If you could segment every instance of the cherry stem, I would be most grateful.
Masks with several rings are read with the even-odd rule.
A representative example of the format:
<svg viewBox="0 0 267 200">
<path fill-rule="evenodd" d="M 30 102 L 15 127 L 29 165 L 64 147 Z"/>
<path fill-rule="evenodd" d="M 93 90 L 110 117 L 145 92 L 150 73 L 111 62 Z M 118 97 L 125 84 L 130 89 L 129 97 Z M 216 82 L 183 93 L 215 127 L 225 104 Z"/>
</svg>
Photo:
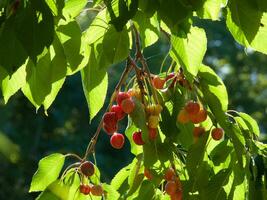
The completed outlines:
<svg viewBox="0 0 267 200">
<path fill-rule="evenodd" d="M 80 161 L 82 161 L 82 158 L 76 154 L 74 153 L 69 153 L 64 156 L 66 157 L 72 157 L 78 159 Z"/>
<path fill-rule="evenodd" d="M 146 60 L 143 55 L 141 50 L 140 39 L 140 35 L 138 31 L 134 25 L 135 24 L 132 24 L 132 28 L 135 36 L 136 50 L 136 60 L 141 62 L 143 69 L 147 74 L 148 76 L 149 83 L 151 86 L 152 94 L 154 99 L 157 104 L 159 104 L 159 101 L 156 92 L 155 88 L 154 88 L 152 83 L 152 79 L 149 68 L 148 67 Z"/>
<path fill-rule="evenodd" d="M 116 86 L 111 97 L 109 104 L 105 112 L 108 112 L 110 109 L 122 85 L 126 80 L 126 77 L 127 79 L 129 73 L 132 69 L 133 65 L 131 65 L 127 62 L 126 66 L 121 76 L 119 81 Z M 93 137 L 91 139 L 87 147 L 86 152 L 82 160 L 83 161 L 85 161 L 90 154 L 94 152 L 96 143 L 98 139 L 100 133 L 103 126 L 103 116 Z"/>
</svg>

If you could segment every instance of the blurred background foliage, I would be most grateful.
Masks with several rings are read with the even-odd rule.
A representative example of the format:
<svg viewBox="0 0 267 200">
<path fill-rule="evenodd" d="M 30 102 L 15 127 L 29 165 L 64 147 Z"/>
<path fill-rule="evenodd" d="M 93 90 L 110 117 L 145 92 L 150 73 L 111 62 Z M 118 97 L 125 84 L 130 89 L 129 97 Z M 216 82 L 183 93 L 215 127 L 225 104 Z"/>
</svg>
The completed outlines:
<svg viewBox="0 0 267 200">
<path fill-rule="evenodd" d="M 0 159 L 1 163 L 0 172 L 0 199 L 34 199 L 35 194 L 28 194 L 28 190 L 31 178 L 37 167 L 39 159 L 52 152 L 59 152 L 63 153 L 72 152 L 82 155 L 102 116 L 103 109 L 94 119 L 90 125 L 89 123 L 88 110 L 85 98 L 83 94 L 80 78 L 80 73 L 68 78 L 46 117 L 41 109 L 37 114 L 34 108 L 26 98 L 21 94 L 17 94 L 11 98 L 8 104 L 4 105 L 2 95 L 0 101 Z M 234 109 L 245 112 L 249 114 L 258 121 L 262 133 L 261 140 L 266 142 L 267 118 L 266 112 L 267 106 L 267 56 L 244 48 L 236 43 L 226 28 L 224 19 L 220 22 L 212 22 L 208 21 L 194 22 L 206 29 L 208 40 L 208 49 L 204 62 L 213 68 L 223 79 L 228 90 L 230 103 L 229 109 Z M 108 142 L 109 138 L 105 133 L 101 134 L 98 142 L 96 152 L 97 164 L 101 171 L 103 181 L 109 181 L 119 169 L 129 163 L 132 158 L 129 147 L 129 143 L 125 146 L 123 150 L 114 150 Z M 154 45 L 146 49 L 144 53 L 150 68 L 153 73 L 158 73 L 162 62 L 169 49 L 168 41 L 163 35 L 160 40 Z M 124 66 L 124 62 L 119 65 L 110 67 L 109 74 L 109 89 L 107 102 Z M 91 20 L 93 15 L 86 11 L 78 18 L 82 29 L 88 26 Z M 120 128 L 122 132 L 126 127 L 127 119 Z"/>
</svg>

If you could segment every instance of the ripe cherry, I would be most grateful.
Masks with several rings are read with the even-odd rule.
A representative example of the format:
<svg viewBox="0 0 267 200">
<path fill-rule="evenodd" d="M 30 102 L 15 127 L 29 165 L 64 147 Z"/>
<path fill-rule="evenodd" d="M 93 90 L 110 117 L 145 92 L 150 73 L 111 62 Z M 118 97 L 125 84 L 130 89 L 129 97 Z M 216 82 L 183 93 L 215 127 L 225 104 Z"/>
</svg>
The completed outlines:
<svg viewBox="0 0 267 200">
<path fill-rule="evenodd" d="M 161 79 L 159 76 L 155 76 L 152 81 L 153 86 L 157 89 L 162 89 L 165 83 L 165 80 Z"/>
<path fill-rule="evenodd" d="M 89 161 L 87 161 L 83 162 L 80 166 L 80 169 L 82 173 L 83 174 L 88 177 L 88 176 L 92 176 L 94 174 L 95 170 L 94 164 L 93 163 Z"/>
<path fill-rule="evenodd" d="M 199 112 L 200 108 L 200 107 L 199 103 L 193 101 L 189 101 L 185 106 L 185 109 L 188 114 L 193 115 L 197 114 Z"/>
<path fill-rule="evenodd" d="M 212 131 L 212 138 L 215 140 L 219 140 L 223 137 L 224 131 L 222 128 L 214 128 Z"/>
<path fill-rule="evenodd" d="M 149 139 L 151 140 L 155 140 L 157 136 L 157 129 L 155 128 L 149 128 Z"/>
<path fill-rule="evenodd" d="M 190 119 L 188 114 L 183 108 L 179 113 L 177 117 L 177 121 L 183 124 L 184 124 L 190 121 Z"/>
<path fill-rule="evenodd" d="M 109 135 L 111 135 L 118 130 L 118 125 L 117 124 L 113 125 L 110 125 L 110 126 L 104 123 L 103 126 L 104 131 Z"/>
<path fill-rule="evenodd" d="M 165 189 L 166 193 L 170 195 L 174 195 L 176 193 L 177 187 L 176 183 L 173 181 L 168 181 L 165 186 Z"/>
<path fill-rule="evenodd" d="M 147 169 L 144 170 L 144 175 L 148 180 L 152 180 L 153 176 L 151 172 Z"/>
<path fill-rule="evenodd" d="M 171 200 L 182 200 L 182 191 L 181 190 L 177 190 L 175 194 L 171 195 Z"/>
<path fill-rule="evenodd" d="M 80 193 L 85 194 L 83 195 L 88 195 L 90 193 L 91 189 L 89 185 L 85 185 L 81 184 L 80 187 Z"/>
<path fill-rule="evenodd" d="M 202 109 L 196 114 L 189 114 L 189 117 L 192 123 L 197 124 L 202 122 L 206 120 L 207 118 L 207 111 Z"/>
<path fill-rule="evenodd" d="M 93 185 L 91 188 L 91 194 L 95 196 L 103 196 L 101 195 L 105 192 L 104 191 L 101 185 Z"/>
<path fill-rule="evenodd" d="M 121 149 L 123 146 L 125 141 L 124 137 L 125 136 L 119 133 L 115 133 L 111 136 L 110 141 L 110 143 L 113 148 L 117 149 Z"/>
<path fill-rule="evenodd" d="M 175 73 L 174 72 L 170 72 L 172 73 L 169 73 L 165 79 L 167 82 L 170 78 L 171 80 L 174 76 L 175 78 Z"/>
<path fill-rule="evenodd" d="M 193 132 L 193 136 L 198 138 L 198 137 L 202 136 L 205 132 L 205 129 L 202 127 L 194 127 Z"/>
<path fill-rule="evenodd" d="M 168 181 L 174 180 L 175 174 L 175 172 L 173 168 L 170 168 L 166 170 L 164 177 L 165 180 Z"/>
<path fill-rule="evenodd" d="M 121 106 L 117 105 L 113 105 L 111 108 L 111 112 L 115 112 L 118 120 L 120 120 L 124 118 L 126 114 L 124 113 Z"/>
<path fill-rule="evenodd" d="M 124 92 L 120 92 L 117 94 L 116 101 L 118 105 L 121 105 L 122 101 L 126 99 L 129 99 L 130 97 L 128 93 Z"/>
<path fill-rule="evenodd" d="M 106 112 L 103 117 L 103 120 L 104 124 L 108 125 L 106 126 L 112 127 L 116 125 L 118 120 L 117 116 L 115 112 Z"/>
<path fill-rule="evenodd" d="M 155 115 L 151 115 L 150 117 L 149 115 L 148 122 L 148 127 L 151 128 L 155 128 L 153 129 L 157 128 L 157 127 L 159 123 L 159 117 Z"/>
<path fill-rule="evenodd" d="M 136 132 L 134 132 L 132 138 L 133 136 L 133 139 L 134 143 L 138 145 L 142 145 L 145 144 L 145 143 L 142 138 L 142 132 L 140 131 Z"/>
<path fill-rule="evenodd" d="M 121 107 L 123 111 L 124 112 L 128 114 L 132 113 L 135 107 L 135 105 L 134 101 L 130 98 L 123 100 L 121 104 Z"/>
</svg>

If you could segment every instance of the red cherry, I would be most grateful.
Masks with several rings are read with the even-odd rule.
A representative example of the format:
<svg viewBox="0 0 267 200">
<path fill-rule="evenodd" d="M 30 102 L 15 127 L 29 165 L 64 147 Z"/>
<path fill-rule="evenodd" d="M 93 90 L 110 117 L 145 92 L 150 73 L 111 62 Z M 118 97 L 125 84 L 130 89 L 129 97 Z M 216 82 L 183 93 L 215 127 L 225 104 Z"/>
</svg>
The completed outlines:
<svg viewBox="0 0 267 200">
<path fill-rule="evenodd" d="M 126 99 L 129 99 L 130 97 L 128 93 L 124 92 L 120 92 L 117 94 L 116 101 L 118 105 L 121 105 L 122 101 Z"/>
<path fill-rule="evenodd" d="M 157 89 L 162 89 L 165 83 L 165 80 L 163 80 L 158 76 L 154 76 L 153 80 L 152 81 L 153 86 Z"/>
<path fill-rule="evenodd" d="M 85 185 L 81 184 L 80 187 L 80 193 L 85 194 L 83 195 L 88 195 L 89 194 L 91 189 L 89 185 Z"/>
<path fill-rule="evenodd" d="M 169 73 L 165 79 L 167 82 L 170 78 L 171 80 L 174 76 L 175 78 L 175 73 L 173 72 L 170 73 L 170 75 Z"/>
<path fill-rule="evenodd" d="M 104 123 L 103 126 L 104 131 L 109 135 L 111 135 L 118 130 L 118 125 L 117 124 L 113 125 L 110 126 Z"/>
<path fill-rule="evenodd" d="M 173 168 L 170 168 L 166 170 L 164 177 L 165 180 L 168 181 L 174 180 L 175 174 L 175 172 Z"/>
<path fill-rule="evenodd" d="M 93 163 L 89 161 L 87 161 L 83 162 L 80 166 L 81 172 L 86 176 L 92 176 L 94 174 L 95 170 L 94 165 Z"/>
<path fill-rule="evenodd" d="M 198 137 L 202 136 L 205 132 L 205 129 L 202 127 L 194 127 L 193 131 L 193 135 L 194 137 Z"/>
<path fill-rule="evenodd" d="M 103 192 L 104 193 L 103 189 L 101 185 L 93 185 L 91 188 L 91 194 L 95 196 L 102 196 Z"/>
<path fill-rule="evenodd" d="M 149 170 L 147 169 L 145 169 L 144 172 L 144 176 L 149 180 L 150 180 L 154 177 L 153 176 Z"/>
<path fill-rule="evenodd" d="M 123 146 L 125 141 L 124 137 L 125 136 L 119 133 L 115 133 L 111 136 L 110 141 L 110 143 L 113 148 L 117 149 L 121 149 Z"/>
<path fill-rule="evenodd" d="M 184 124 L 190 121 L 190 119 L 188 114 L 183 108 L 179 113 L 177 117 L 177 121 L 183 124 Z"/>
<path fill-rule="evenodd" d="M 106 112 L 103 117 L 103 120 L 104 124 L 108 125 L 106 126 L 112 127 L 116 125 L 118 120 L 117 116 L 115 112 Z"/>
<path fill-rule="evenodd" d="M 223 137 L 224 131 L 222 128 L 214 128 L 212 131 L 212 138 L 215 140 L 219 140 Z"/>
<path fill-rule="evenodd" d="M 155 128 L 149 128 L 149 139 L 151 140 L 155 140 L 157 136 L 157 129 Z"/>
<path fill-rule="evenodd" d="M 175 194 L 171 195 L 171 200 L 182 200 L 182 191 L 181 190 L 177 190 Z"/>
<path fill-rule="evenodd" d="M 199 112 L 200 108 L 200 107 L 199 103 L 193 101 L 189 101 L 185 106 L 185 110 L 186 110 L 188 114 L 193 115 L 197 114 Z"/>
<path fill-rule="evenodd" d="M 124 113 L 121 106 L 117 105 L 113 105 L 111 108 L 111 112 L 115 112 L 118 120 L 120 120 L 124 118 L 126 114 Z"/>
<path fill-rule="evenodd" d="M 134 101 L 130 98 L 128 99 L 126 99 L 122 101 L 121 106 L 121 107 L 123 111 L 124 112 L 128 114 L 132 113 L 135 107 L 135 105 Z"/>
<path fill-rule="evenodd" d="M 142 132 L 140 131 L 136 132 L 134 132 L 132 138 L 133 136 L 133 139 L 134 143 L 138 145 L 142 145 L 145 144 L 142 138 Z"/>
<path fill-rule="evenodd" d="M 175 194 L 177 189 L 177 185 L 176 185 L 175 181 L 168 181 L 166 185 L 165 184 L 165 189 L 166 193 L 170 195 L 174 195 Z"/>
</svg>

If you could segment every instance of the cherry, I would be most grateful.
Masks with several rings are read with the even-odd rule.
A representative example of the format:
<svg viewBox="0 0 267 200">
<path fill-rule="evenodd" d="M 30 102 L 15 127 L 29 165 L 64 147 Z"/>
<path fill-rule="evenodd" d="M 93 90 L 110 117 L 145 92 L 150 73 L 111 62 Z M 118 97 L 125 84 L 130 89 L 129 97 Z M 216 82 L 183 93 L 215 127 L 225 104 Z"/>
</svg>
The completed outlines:
<svg viewBox="0 0 267 200">
<path fill-rule="evenodd" d="M 207 111 L 202 109 L 196 114 L 189 114 L 189 117 L 192 123 L 197 124 L 202 122 L 206 120 L 207 118 Z"/>
<path fill-rule="evenodd" d="M 149 115 L 148 122 L 148 127 L 151 128 L 157 128 L 157 127 L 159 123 L 159 117 L 155 115 L 151 115 L 150 117 Z"/>
<path fill-rule="evenodd" d="M 193 132 L 193 136 L 198 138 L 198 137 L 202 136 L 205 132 L 205 129 L 202 127 L 194 127 Z"/>
<path fill-rule="evenodd" d="M 124 137 L 125 136 L 119 133 L 115 133 L 111 136 L 110 141 L 110 143 L 113 148 L 117 149 L 121 149 L 123 146 L 125 141 Z"/>
<path fill-rule="evenodd" d="M 146 144 L 145 143 L 142 138 L 142 132 L 140 131 L 136 132 L 134 132 L 132 137 L 135 144 L 140 145 Z"/>
<path fill-rule="evenodd" d="M 117 131 L 118 127 L 118 125 L 117 124 L 113 125 L 110 126 L 104 123 L 103 126 L 103 128 L 108 135 L 112 135 L 113 133 Z"/>
<path fill-rule="evenodd" d="M 122 101 L 121 106 L 121 107 L 123 111 L 124 112 L 128 114 L 132 113 L 135 107 L 135 105 L 134 101 L 130 98 L 128 99 L 126 99 Z"/>
<path fill-rule="evenodd" d="M 170 195 L 174 195 L 175 194 L 177 189 L 177 185 L 176 185 L 175 181 L 168 181 L 166 185 L 165 184 L 165 189 L 166 193 Z"/>
<path fill-rule="evenodd" d="M 91 194 L 95 196 L 103 196 L 101 195 L 105 192 L 104 191 L 101 185 L 93 185 L 91 188 Z"/>
<path fill-rule="evenodd" d="M 159 115 L 163 109 L 161 105 L 160 104 L 156 104 L 156 106 L 154 103 L 153 105 L 149 105 L 146 107 L 146 111 L 148 114 L 155 115 Z"/>
<path fill-rule="evenodd" d="M 126 114 L 124 113 L 121 106 L 119 105 L 113 105 L 111 108 L 111 112 L 115 112 L 118 120 L 120 120 L 124 118 Z"/>
<path fill-rule="evenodd" d="M 173 168 L 170 168 L 166 170 L 164 177 L 165 180 L 168 181 L 174 180 L 175 174 L 175 172 Z"/>
<path fill-rule="evenodd" d="M 183 109 L 179 112 L 179 113 L 177 117 L 177 121 L 183 124 L 184 124 L 190 121 L 188 113 Z"/>
<path fill-rule="evenodd" d="M 157 89 L 162 89 L 165 83 L 165 80 L 163 80 L 158 76 L 154 76 L 153 80 L 152 81 L 153 86 Z"/>
<path fill-rule="evenodd" d="M 223 137 L 224 131 L 222 128 L 214 128 L 212 131 L 212 138 L 215 140 L 219 140 Z"/>
<path fill-rule="evenodd" d="M 144 176 L 149 180 L 150 180 L 154 177 L 153 176 L 149 170 L 147 169 L 145 169 L 144 172 Z"/>
<path fill-rule="evenodd" d="M 129 89 L 128 92 L 127 92 L 130 97 L 135 97 L 140 100 L 141 100 L 141 93 L 139 89 Z"/>
<path fill-rule="evenodd" d="M 89 185 L 85 185 L 81 184 L 80 187 L 80 193 L 85 194 L 83 195 L 88 195 L 90 193 L 91 189 Z"/>
<path fill-rule="evenodd" d="M 104 124 L 108 125 L 106 126 L 112 127 L 116 125 L 118 120 L 117 116 L 115 112 L 106 112 L 103 117 L 103 120 Z"/>
<path fill-rule="evenodd" d="M 182 200 L 182 191 L 180 190 L 178 190 L 174 193 L 176 194 L 171 195 L 171 200 Z"/>
<path fill-rule="evenodd" d="M 175 78 L 175 73 L 173 72 L 172 72 L 168 74 L 165 79 L 167 82 L 170 78 L 171 80 L 174 76 Z"/>
<path fill-rule="evenodd" d="M 182 185 L 180 180 L 178 176 L 175 176 L 174 179 L 175 184 L 176 182 L 176 186 L 178 190 L 182 190 Z"/>
<path fill-rule="evenodd" d="M 151 140 L 155 140 L 157 136 L 157 129 L 155 128 L 149 128 L 149 139 Z"/>
<path fill-rule="evenodd" d="M 200 108 L 200 107 L 199 103 L 193 101 L 189 101 L 185 106 L 185 110 L 186 110 L 188 114 L 193 115 L 197 114 L 199 112 Z"/>
<path fill-rule="evenodd" d="M 94 164 L 93 163 L 89 161 L 87 161 L 83 162 L 80 166 L 80 169 L 82 173 L 83 174 L 88 177 L 88 176 L 92 176 L 94 174 L 95 170 Z"/>
<path fill-rule="evenodd" d="M 128 93 L 124 92 L 120 92 L 117 94 L 116 101 L 118 105 L 121 105 L 122 101 L 126 99 L 129 99 L 130 97 Z"/>
</svg>

